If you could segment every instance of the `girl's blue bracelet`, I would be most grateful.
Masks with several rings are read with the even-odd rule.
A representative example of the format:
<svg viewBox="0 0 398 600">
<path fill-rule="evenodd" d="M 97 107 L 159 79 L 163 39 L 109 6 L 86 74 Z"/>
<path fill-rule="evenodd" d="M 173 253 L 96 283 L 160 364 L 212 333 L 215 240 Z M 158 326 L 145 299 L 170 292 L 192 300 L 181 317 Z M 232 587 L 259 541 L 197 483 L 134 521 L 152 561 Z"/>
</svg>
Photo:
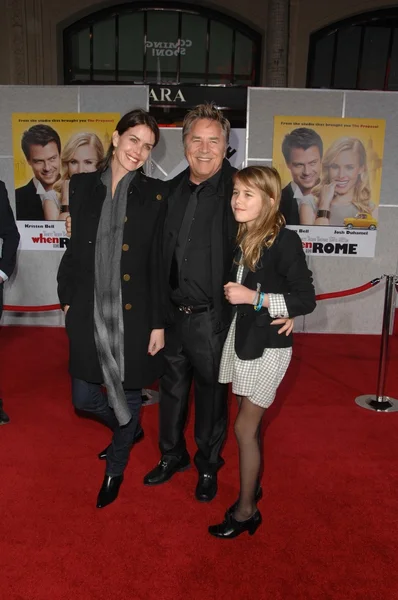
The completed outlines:
<svg viewBox="0 0 398 600">
<path fill-rule="evenodd" d="M 263 293 L 262 291 L 259 296 L 258 304 L 254 307 L 255 312 L 256 311 L 260 311 L 261 307 L 262 309 L 263 302 L 265 295 L 264 291 Z"/>
</svg>

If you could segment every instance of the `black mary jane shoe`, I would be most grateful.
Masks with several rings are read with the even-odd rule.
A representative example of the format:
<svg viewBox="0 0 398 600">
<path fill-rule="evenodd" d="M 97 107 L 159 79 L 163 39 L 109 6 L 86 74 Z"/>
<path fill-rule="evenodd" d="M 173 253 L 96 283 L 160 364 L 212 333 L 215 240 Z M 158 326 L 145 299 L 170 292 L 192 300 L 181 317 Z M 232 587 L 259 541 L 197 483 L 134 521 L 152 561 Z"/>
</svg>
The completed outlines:
<svg viewBox="0 0 398 600">
<path fill-rule="evenodd" d="M 244 521 L 237 521 L 233 516 L 227 512 L 224 520 L 221 524 L 209 526 L 208 531 L 212 536 L 225 539 L 231 539 L 236 537 L 247 531 L 252 537 L 262 522 L 261 512 L 257 509 L 251 517 Z"/>
<path fill-rule="evenodd" d="M 256 489 L 255 500 L 256 504 L 262 499 L 263 495 L 263 491 L 261 486 L 258 486 L 257 491 Z M 229 507 L 226 512 L 225 515 L 230 514 L 232 515 L 234 513 L 238 506 L 239 500 L 237 500 L 234 504 Z"/>
<path fill-rule="evenodd" d="M 144 431 L 141 427 L 140 429 L 135 436 L 134 439 L 133 443 L 134 445 L 141 441 L 144 437 Z M 108 445 L 105 449 L 98 454 L 98 459 L 101 460 L 106 460 L 107 454 L 107 452 L 110 447 L 110 445 Z"/>
<path fill-rule="evenodd" d="M 97 498 L 97 508 L 102 508 L 108 505 L 113 502 L 117 498 L 119 491 L 121 485 L 123 481 L 123 475 L 115 476 L 105 475 L 102 485 Z"/>
</svg>

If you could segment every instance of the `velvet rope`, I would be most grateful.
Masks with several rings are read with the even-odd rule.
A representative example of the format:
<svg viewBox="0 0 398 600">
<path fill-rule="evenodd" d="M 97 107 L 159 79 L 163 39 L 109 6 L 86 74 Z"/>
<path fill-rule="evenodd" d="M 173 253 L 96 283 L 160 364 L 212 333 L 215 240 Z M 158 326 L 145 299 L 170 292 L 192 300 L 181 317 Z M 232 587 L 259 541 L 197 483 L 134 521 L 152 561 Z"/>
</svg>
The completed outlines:
<svg viewBox="0 0 398 600">
<path fill-rule="evenodd" d="M 358 294 L 371 288 L 378 284 L 381 280 L 381 278 L 378 278 L 358 287 L 340 291 L 322 294 L 316 296 L 317 301 L 348 296 Z M 11 312 L 44 312 L 60 310 L 61 308 L 60 304 L 52 304 L 54 305 L 32 306 L 4 305 L 4 310 Z"/>
<path fill-rule="evenodd" d="M 345 290 L 317 295 L 316 298 L 317 301 L 348 296 L 357 294 L 365 291 L 371 288 L 381 282 L 381 278 L 377 278 L 367 283 L 357 287 Z"/>
<path fill-rule="evenodd" d="M 60 310 L 61 308 L 60 304 L 52 304 L 54 305 L 32 306 L 7 305 L 4 305 L 4 310 L 12 312 L 44 312 L 51 311 Z"/>
</svg>

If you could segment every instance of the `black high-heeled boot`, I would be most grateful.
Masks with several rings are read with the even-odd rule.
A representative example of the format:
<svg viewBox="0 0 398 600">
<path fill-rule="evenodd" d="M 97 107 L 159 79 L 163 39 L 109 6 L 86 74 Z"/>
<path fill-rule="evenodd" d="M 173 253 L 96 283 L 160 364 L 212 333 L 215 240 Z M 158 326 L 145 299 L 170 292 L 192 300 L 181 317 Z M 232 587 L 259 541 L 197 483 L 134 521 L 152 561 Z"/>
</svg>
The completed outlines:
<svg viewBox="0 0 398 600">
<path fill-rule="evenodd" d="M 247 531 L 249 535 L 253 535 L 262 522 L 261 513 L 257 509 L 254 514 L 248 519 L 244 521 L 237 521 L 233 516 L 227 512 L 224 520 L 221 524 L 209 526 L 208 530 L 211 535 L 219 538 L 230 539 L 234 538 Z"/>
<path fill-rule="evenodd" d="M 117 497 L 119 492 L 120 487 L 123 481 L 123 475 L 115 476 L 105 475 L 102 485 L 97 498 L 97 508 L 102 508 L 108 505 L 114 501 Z"/>
<path fill-rule="evenodd" d="M 263 492 L 262 488 L 259 483 L 258 486 L 256 490 L 255 499 L 256 504 L 261 500 L 263 496 Z M 233 514 L 237 508 L 238 507 L 239 499 L 238 499 L 235 503 L 228 508 L 225 514 L 225 516 L 228 514 Z"/>
</svg>

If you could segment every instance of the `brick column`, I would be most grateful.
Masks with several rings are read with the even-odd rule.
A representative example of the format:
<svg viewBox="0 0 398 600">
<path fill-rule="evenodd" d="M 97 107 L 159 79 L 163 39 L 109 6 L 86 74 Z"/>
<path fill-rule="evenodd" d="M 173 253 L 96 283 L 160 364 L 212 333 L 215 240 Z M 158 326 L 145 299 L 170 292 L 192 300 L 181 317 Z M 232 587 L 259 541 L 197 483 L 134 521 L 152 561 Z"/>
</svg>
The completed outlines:
<svg viewBox="0 0 398 600">
<path fill-rule="evenodd" d="M 268 87 L 287 87 L 288 42 L 289 40 L 289 0 L 268 0 L 267 48 L 266 57 L 266 80 L 265 85 Z"/>
</svg>

